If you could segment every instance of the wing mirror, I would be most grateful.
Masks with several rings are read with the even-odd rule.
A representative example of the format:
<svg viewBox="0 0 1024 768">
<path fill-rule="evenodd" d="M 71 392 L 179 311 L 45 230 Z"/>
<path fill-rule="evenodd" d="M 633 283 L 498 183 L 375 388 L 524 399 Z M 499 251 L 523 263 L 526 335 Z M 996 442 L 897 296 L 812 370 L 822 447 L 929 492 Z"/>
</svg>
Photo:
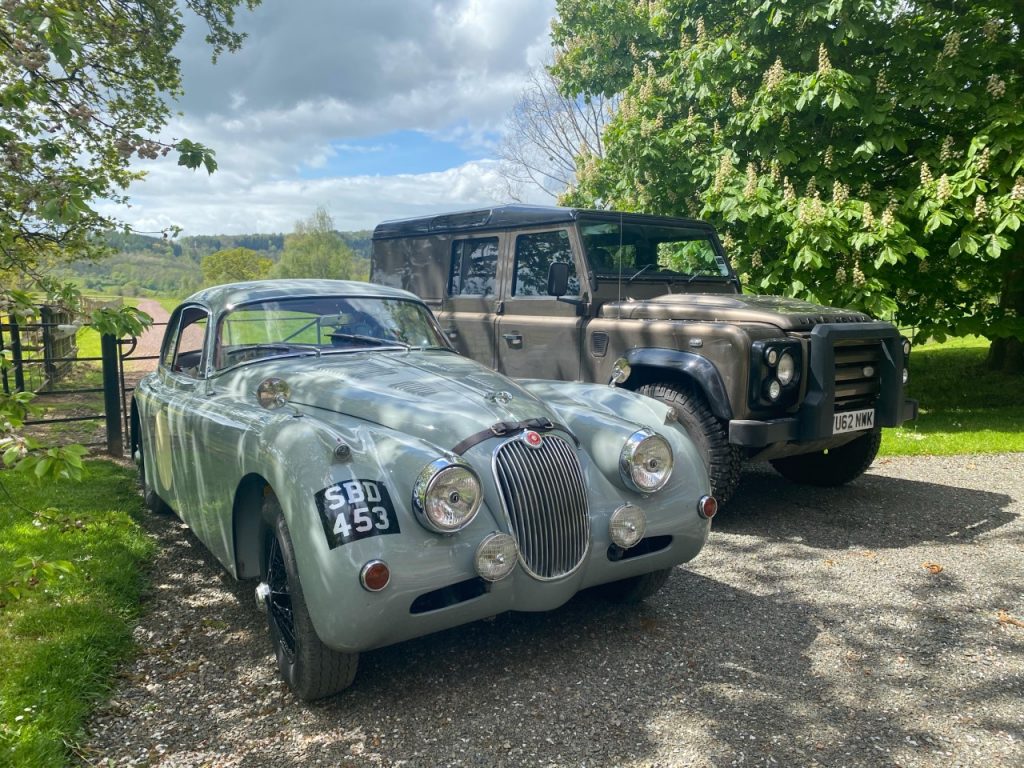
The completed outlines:
<svg viewBox="0 0 1024 768">
<path fill-rule="evenodd" d="M 552 262 L 549 266 L 548 272 L 547 289 L 548 296 L 561 297 L 567 293 L 568 288 L 569 270 L 569 264 L 564 262 Z"/>
</svg>

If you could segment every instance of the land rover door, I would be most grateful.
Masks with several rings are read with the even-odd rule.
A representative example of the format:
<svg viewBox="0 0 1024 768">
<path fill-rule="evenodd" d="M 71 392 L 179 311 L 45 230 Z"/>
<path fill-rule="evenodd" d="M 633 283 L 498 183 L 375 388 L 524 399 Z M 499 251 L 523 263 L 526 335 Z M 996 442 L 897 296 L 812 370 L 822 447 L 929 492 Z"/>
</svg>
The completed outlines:
<svg viewBox="0 0 1024 768">
<path fill-rule="evenodd" d="M 573 235 L 568 227 L 539 229 L 511 234 L 506 254 L 508 268 L 502 274 L 501 299 L 496 327 L 497 369 L 510 377 L 530 377 L 578 380 L 580 376 L 580 335 L 583 321 L 580 312 L 584 284 L 579 277 L 583 274 L 574 255 Z M 568 265 L 568 277 L 565 296 L 549 295 L 549 275 L 553 262 Z"/>
</svg>

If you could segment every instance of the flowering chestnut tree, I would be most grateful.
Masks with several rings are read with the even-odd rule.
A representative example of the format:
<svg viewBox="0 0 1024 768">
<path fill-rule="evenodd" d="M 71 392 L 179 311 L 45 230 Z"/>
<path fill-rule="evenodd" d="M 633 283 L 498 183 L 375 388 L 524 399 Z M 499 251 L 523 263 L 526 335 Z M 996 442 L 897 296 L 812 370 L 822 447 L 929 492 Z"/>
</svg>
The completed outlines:
<svg viewBox="0 0 1024 768">
<path fill-rule="evenodd" d="M 752 289 L 862 309 L 917 329 L 917 337 L 980 334 L 993 340 L 989 362 L 1008 371 L 1024 371 L 1024 5 L 1013 0 L 922 2 L 911 0 L 745 0 L 715 3 L 686 0 L 560 0 L 552 34 L 557 53 L 553 72 L 566 93 L 622 95 L 620 108 L 605 133 L 605 157 L 579 156 L 577 183 L 563 195 L 563 202 L 710 218 L 721 227 L 729 252 Z"/>
<path fill-rule="evenodd" d="M 185 138 L 164 140 L 159 135 L 171 117 L 171 101 L 181 93 L 180 62 L 172 53 L 183 32 L 183 11 L 187 8 L 206 24 L 213 56 L 238 48 L 243 36 L 231 29 L 237 6 L 256 7 L 257 0 L 0 0 L 0 314 L 29 319 L 41 294 L 48 303 L 74 307 L 78 291 L 47 277 L 47 266 L 58 260 L 72 260 L 99 255 L 103 249 L 98 234 L 119 226 L 119 222 L 94 210 L 97 200 L 126 201 L 127 186 L 144 175 L 130 166 L 134 157 L 152 159 L 171 154 L 185 168 L 215 170 L 213 150 Z M 81 471 L 80 449 L 54 449 L 46 453 L 18 433 L 31 404 L 29 393 L 0 396 L 0 455 L 4 464 L 32 470 L 39 477 L 76 476 Z M 137 333 L 151 319 L 129 306 L 122 311 L 100 310 L 91 318 L 97 330 L 116 334 Z"/>
</svg>

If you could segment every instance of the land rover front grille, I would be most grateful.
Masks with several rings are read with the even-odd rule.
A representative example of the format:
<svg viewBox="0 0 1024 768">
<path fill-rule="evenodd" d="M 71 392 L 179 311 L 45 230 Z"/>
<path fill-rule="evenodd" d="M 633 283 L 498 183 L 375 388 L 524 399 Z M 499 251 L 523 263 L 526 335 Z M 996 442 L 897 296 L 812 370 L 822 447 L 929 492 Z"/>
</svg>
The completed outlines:
<svg viewBox="0 0 1024 768">
<path fill-rule="evenodd" d="M 540 579 L 554 579 L 572 572 L 582 561 L 588 550 L 590 533 L 586 491 L 581 469 L 573 446 L 561 438 L 546 434 L 538 447 L 533 447 L 518 437 L 502 443 L 497 450 L 494 463 L 497 482 L 511 523 L 511 532 L 516 538 L 524 567 L 532 575 Z"/>
<path fill-rule="evenodd" d="M 877 340 L 867 340 L 859 339 L 851 341 L 838 341 L 835 345 L 835 411 L 845 411 L 871 407 L 877 399 L 880 391 L 880 374 L 883 357 L 881 342 Z"/>
</svg>

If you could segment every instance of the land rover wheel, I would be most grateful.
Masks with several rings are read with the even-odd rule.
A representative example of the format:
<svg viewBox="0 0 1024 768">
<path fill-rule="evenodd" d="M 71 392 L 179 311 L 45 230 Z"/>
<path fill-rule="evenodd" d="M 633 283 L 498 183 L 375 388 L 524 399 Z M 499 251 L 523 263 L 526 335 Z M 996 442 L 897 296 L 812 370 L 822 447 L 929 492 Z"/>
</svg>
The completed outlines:
<svg viewBox="0 0 1024 768">
<path fill-rule="evenodd" d="M 703 395 L 689 386 L 672 383 L 655 383 L 640 387 L 639 392 L 659 400 L 673 407 L 679 422 L 688 433 L 702 456 L 710 478 L 711 493 L 718 501 L 720 506 L 724 505 L 734 493 L 739 481 L 741 469 L 741 456 L 738 448 L 729 444 L 727 428 L 712 413 Z"/>
<path fill-rule="evenodd" d="M 868 432 L 852 441 L 835 448 L 773 460 L 771 464 L 783 476 L 793 482 L 825 487 L 837 486 L 850 482 L 864 473 L 873 461 L 879 449 L 881 438 L 881 431 L 877 429 Z"/>
<path fill-rule="evenodd" d="M 357 670 L 358 654 L 333 651 L 321 642 L 312 624 L 297 571 L 295 554 L 288 528 L 276 496 L 265 496 L 263 507 L 263 519 L 267 526 L 264 557 L 261 567 L 261 582 L 257 595 L 262 590 L 268 621 L 268 626 L 280 673 L 296 696 L 305 701 L 315 700 L 340 692 L 351 685 Z"/>
<path fill-rule="evenodd" d="M 669 579 L 672 569 L 667 568 L 596 586 L 595 591 L 604 598 L 612 602 L 627 604 L 637 604 L 659 591 Z"/>
</svg>

